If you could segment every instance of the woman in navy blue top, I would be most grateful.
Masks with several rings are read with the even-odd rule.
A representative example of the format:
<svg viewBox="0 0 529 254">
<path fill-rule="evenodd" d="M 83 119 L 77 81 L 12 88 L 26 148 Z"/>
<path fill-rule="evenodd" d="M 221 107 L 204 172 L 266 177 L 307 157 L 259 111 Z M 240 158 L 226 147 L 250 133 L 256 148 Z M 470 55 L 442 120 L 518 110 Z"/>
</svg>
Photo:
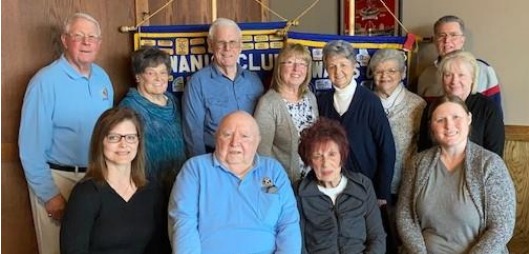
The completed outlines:
<svg viewBox="0 0 529 254">
<path fill-rule="evenodd" d="M 322 93 L 317 97 L 320 116 L 338 120 L 347 131 L 347 136 L 350 146 L 350 156 L 346 163 L 346 168 L 362 173 L 373 182 L 379 205 L 386 204 L 390 197 L 390 188 L 395 160 L 395 146 L 389 123 L 379 99 L 373 92 L 362 86 L 357 84 L 354 77 L 356 63 L 354 49 L 349 42 L 340 40 L 328 42 L 323 49 L 323 61 L 334 90 Z"/>
</svg>

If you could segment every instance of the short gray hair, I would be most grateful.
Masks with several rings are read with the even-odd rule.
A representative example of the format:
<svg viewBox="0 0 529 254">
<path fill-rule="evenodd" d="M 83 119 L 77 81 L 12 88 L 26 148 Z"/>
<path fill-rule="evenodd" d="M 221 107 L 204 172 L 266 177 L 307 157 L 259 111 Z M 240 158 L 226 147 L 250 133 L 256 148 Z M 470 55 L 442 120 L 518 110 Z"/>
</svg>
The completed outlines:
<svg viewBox="0 0 529 254">
<path fill-rule="evenodd" d="M 459 24 L 460 29 L 463 35 L 465 34 L 465 26 L 464 21 L 460 18 L 456 16 L 452 15 L 445 15 L 437 20 L 434 24 L 433 30 L 434 28 L 434 34 L 436 34 L 438 29 L 442 24 L 454 22 Z"/>
<path fill-rule="evenodd" d="M 216 31 L 219 27 L 231 27 L 236 29 L 240 39 L 241 36 L 242 38 L 242 33 L 240 28 L 237 23 L 230 19 L 224 18 L 217 18 L 211 25 L 209 29 L 208 35 L 208 39 L 210 40 L 214 40 L 216 38 L 214 38 Z"/>
<path fill-rule="evenodd" d="M 401 73 L 405 72 L 406 62 L 404 52 L 394 49 L 379 49 L 381 50 L 377 50 L 371 58 L 369 64 L 369 68 L 372 72 L 380 63 L 392 60 L 393 61 L 394 61 L 398 64 L 398 68 Z"/>
<path fill-rule="evenodd" d="M 96 27 L 98 37 L 99 36 L 101 36 L 101 28 L 99 23 L 95 18 L 88 14 L 79 12 L 74 14 L 67 18 L 64 24 L 63 31 L 64 35 L 70 32 L 70 27 L 74 21 L 78 20 L 79 19 L 83 19 L 93 23 Z"/>
<path fill-rule="evenodd" d="M 356 61 L 355 56 L 355 51 L 350 42 L 349 42 L 342 40 L 333 40 L 335 41 L 331 41 L 327 42 L 322 51 L 324 65 L 325 63 L 327 58 L 330 57 L 337 56 L 341 56 L 349 60 L 350 60 L 354 65 Z"/>
</svg>

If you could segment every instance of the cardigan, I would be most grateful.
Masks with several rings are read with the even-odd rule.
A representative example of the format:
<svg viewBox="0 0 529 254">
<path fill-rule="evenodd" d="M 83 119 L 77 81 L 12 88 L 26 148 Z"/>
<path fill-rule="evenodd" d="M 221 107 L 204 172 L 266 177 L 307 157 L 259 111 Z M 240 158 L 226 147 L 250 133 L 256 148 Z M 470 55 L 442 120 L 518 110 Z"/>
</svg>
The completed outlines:
<svg viewBox="0 0 529 254">
<path fill-rule="evenodd" d="M 300 158 L 298 152 L 299 139 L 300 135 L 292 119 L 285 103 L 279 93 L 271 88 L 266 94 L 262 96 L 257 105 L 254 116 L 259 126 L 261 137 L 261 141 L 258 147 L 258 153 L 262 155 L 274 157 L 279 161 L 286 171 L 289 177 L 292 182 L 300 178 L 300 173 L 299 162 Z M 313 109 L 314 121 L 318 118 L 317 102 L 313 93 L 309 91 L 305 95 Z"/>
<path fill-rule="evenodd" d="M 393 177 L 391 185 L 391 194 L 398 194 L 402 169 L 410 164 L 412 157 L 417 153 L 417 141 L 419 134 L 422 113 L 427 103 L 420 97 L 404 88 L 404 99 L 390 109 L 387 115 L 395 142 L 396 153 L 396 157 Z"/>
<path fill-rule="evenodd" d="M 382 199 L 390 201 L 390 188 L 393 175 L 396 154 L 394 141 L 389 122 L 386 116 L 379 98 L 371 91 L 364 87 L 359 85 L 356 89 L 355 93 L 347 111 L 341 117 L 333 106 L 333 91 L 324 92 L 317 97 L 320 117 L 327 117 L 331 119 L 338 120 L 346 130 L 350 149 L 349 157 L 345 165 L 346 168 L 356 172 L 360 172 L 372 180 L 378 199 Z"/>
<path fill-rule="evenodd" d="M 481 224 L 480 233 L 477 240 L 468 253 L 508 253 L 506 246 L 512 236 L 515 223 L 515 192 L 512 180 L 504 162 L 499 156 L 468 140 L 465 150 L 465 159 L 464 163 L 465 179 L 469 194 L 479 213 Z M 426 184 L 434 166 L 440 159 L 440 147 L 434 147 L 417 155 L 414 161 L 414 166 L 404 169 L 397 207 L 397 228 L 403 242 L 404 249 L 411 253 L 426 253 L 425 243 L 423 238 L 421 225 L 418 219 L 416 204 L 419 193 Z"/>
</svg>

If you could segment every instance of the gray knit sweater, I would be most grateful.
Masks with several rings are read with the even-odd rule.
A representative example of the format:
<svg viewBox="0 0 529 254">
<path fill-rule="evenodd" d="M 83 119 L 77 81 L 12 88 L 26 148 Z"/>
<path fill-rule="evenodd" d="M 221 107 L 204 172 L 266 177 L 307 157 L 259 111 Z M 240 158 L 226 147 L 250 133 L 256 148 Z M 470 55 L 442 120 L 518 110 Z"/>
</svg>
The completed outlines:
<svg viewBox="0 0 529 254">
<path fill-rule="evenodd" d="M 515 223 L 515 192 L 512 180 L 504 161 L 497 155 L 468 140 L 465 153 L 465 179 L 469 193 L 480 215 L 481 225 L 479 238 L 471 248 L 469 253 L 480 253 L 495 254 L 508 253 L 506 246 L 512 236 Z M 425 244 L 422 234 L 422 228 L 417 216 L 416 203 L 418 195 L 427 182 L 433 168 L 440 159 L 440 148 L 436 146 L 417 155 L 414 161 L 414 166 L 404 169 L 397 209 L 397 227 L 404 246 L 404 253 L 427 253 Z"/>
<path fill-rule="evenodd" d="M 258 147 L 258 153 L 262 155 L 269 156 L 276 158 L 285 169 L 291 181 L 294 182 L 300 178 L 299 157 L 298 152 L 299 138 L 299 134 L 287 108 L 286 104 L 280 95 L 275 90 L 271 89 L 260 98 L 255 111 L 254 116 L 259 126 L 261 137 L 261 141 Z M 318 117 L 318 109 L 315 96 L 309 91 L 306 96 L 313 109 L 313 114 L 316 120 Z"/>
<path fill-rule="evenodd" d="M 422 98 L 404 88 L 404 97 L 402 101 L 388 110 L 387 115 L 395 142 L 396 153 L 395 166 L 391 186 L 391 194 L 397 194 L 399 189 L 402 169 L 408 165 L 410 165 L 412 157 L 417 153 L 417 144 L 422 114 L 427 103 Z"/>
</svg>

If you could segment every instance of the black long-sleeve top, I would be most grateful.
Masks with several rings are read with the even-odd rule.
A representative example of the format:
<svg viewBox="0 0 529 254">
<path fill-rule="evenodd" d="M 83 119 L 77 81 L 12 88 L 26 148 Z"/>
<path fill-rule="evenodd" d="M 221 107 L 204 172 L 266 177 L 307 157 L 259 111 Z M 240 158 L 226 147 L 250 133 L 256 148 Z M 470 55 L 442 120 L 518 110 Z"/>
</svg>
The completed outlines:
<svg viewBox="0 0 529 254">
<path fill-rule="evenodd" d="M 68 254 L 72 253 L 79 254 L 83 253 L 98 254 L 109 253 L 116 254 L 169 253 L 170 247 L 167 232 L 167 221 L 161 188 L 155 185 L 150 184 L 138 189 L 134 195 L 127 202 L 105 182 L 97 182 L 93 180 L 84 180 L 75 186 L 68 201 L 61 227 L 60 246 L 62 254 Z"/>
</svg>

